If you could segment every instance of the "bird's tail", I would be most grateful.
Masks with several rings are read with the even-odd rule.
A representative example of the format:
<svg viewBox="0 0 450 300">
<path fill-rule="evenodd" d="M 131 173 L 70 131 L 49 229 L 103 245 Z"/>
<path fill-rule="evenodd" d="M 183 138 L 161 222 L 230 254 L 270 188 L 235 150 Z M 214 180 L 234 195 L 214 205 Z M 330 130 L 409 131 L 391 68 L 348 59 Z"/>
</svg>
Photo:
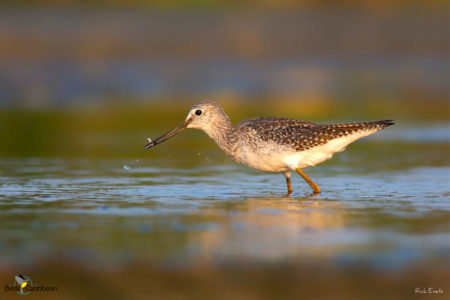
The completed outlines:
<svg viewBox="0 0 450 300">
<path fill-rule="evenodd" d="M 367 123 L 372 123 L 374 126 L 380 129 L 383 129 L 387 127 L 395 124 L 394 120 L 379 120 L 381 121 L 369 122 Z"/>
<path fill-rule="evenodd" d="M 393 120 L 382 120 L 378 121 L 361 122 L 355 123 L 351 123 L 333 124 L 328 126 L 332 128 L 343 130 L 347 132 L 353 132 L 362 130 L 366 131 L 368 130 L 372 131 L 373 130 L 379 130 L 395 124 Z"/>
</svg>

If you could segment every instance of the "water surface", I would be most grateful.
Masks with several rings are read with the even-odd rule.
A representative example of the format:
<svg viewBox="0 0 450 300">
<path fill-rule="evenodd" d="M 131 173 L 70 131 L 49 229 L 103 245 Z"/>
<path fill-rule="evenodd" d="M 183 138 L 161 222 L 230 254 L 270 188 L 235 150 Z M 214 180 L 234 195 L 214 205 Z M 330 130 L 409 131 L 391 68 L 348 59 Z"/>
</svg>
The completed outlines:
<svg viewBox="0 0 450 300">
<path fill-rule="evenodd" d="M 298 176 L 293 174 L 294 193 L 288 198 L 283 175 L 255 171 L 231 162 L 218 151 L 202 148 L 196 152 L 180 149 L 170 153 L 143 151 L 142 158 L 5 158 L 1 160 L 0 179 L 0 267 L 10 271 L 20 266 L 26 269 L 56 259 L 63 265 L 70 264 L 93 270 L 132 270 L 139 273 L 132 264 L 151 264 L 152 268 L 196 269 L 200 266 L 207 268 L 206 274 L 218 266 L 233 266 L 239 270 L 243 266 L 288 266 L 302 270 L 305 264 L 322 272 L 340 274 L 364 267 L 365 274 L 390 274 L 399 286 L 406 285 L 408 293 L 413 293 L 413 284 L 405 279 L 411 268 L 421 268 L 411 279 L 416 284 L 431 285 L 448 290 L 448 269 L 450 245 L 449 227 L 450 173 L 446 127 L 439 126 L 402 133 L 393 130 L 358 143 L 316 168 L 306 169 L 307 174 L 324 190 L 320 195 L 312 195 L 309 186 Z M 261 279 L 274 271 L 268 267 L 255 276 Z M 349 274 L 347 280 L 356 280 L 358 272 Z M 336 286 L 342 283 L 336 274 Z M 420 274 L 427 274 L 427 280 Z"/>
</svg>

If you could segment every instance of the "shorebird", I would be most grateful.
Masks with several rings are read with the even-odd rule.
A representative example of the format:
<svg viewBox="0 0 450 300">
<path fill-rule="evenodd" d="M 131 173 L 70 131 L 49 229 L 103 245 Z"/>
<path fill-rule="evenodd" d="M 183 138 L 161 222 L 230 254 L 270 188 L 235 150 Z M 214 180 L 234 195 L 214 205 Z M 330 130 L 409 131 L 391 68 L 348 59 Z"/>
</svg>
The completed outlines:
<svg viewBox="0 0 450 300">
<path fill-rule="evenodd" d="M 385 120 L 370 122 L 335 124 L 320 124 L 293 119 L 276 117 L 259 117 L 245 120 L 236 125 L 232 125 L 231 121 L 220 105 L 213 102 L 205 101 L 192 106 L 183 122 L 176 127 L 154 140 L 149 139 L 144 149 L 148 149 L 161 143 L 188 128 L 201 129 L 233 160 L 248 167 L 266 172 L 283 173 L 286 180 L 288 195 L 293 192 L 290 177 L 291 171 L 296 171 L 311 187 L 314 194 L 320 193 L 320 188 L 301 169 L 316 165 L 331 158 L 334 153 L 343 151 L 348 144 L 394 124 L 393 120 Z"/>
</svg>

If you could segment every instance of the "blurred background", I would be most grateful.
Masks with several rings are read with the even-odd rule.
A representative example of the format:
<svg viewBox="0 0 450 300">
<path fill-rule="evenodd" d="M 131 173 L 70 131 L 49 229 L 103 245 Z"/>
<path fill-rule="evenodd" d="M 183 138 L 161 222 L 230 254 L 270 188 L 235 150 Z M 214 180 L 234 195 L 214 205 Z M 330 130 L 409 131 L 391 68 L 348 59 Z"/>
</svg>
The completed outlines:
<svg viewBox="0 0 450 300">
<path fill-rule="evenodd" d="M 446 122 L 449 116 L 448 90 L 449 72 L 449 23 L 447 1 L 242 1 L 238 2 L 221 0 L 207 1 L 50 1 L 2 1 L 0 16 L 0 115 L 6 142 L 0 150 L 0 154 L 13 155 L 121 155 L 125 149 L 116 149 L 111 140 L 105 152 L 91 139 L 86 143 L 85 133 L 91 135 L 97 132 L 135 132 L 167 129 L 182 119 L 191 105 L 203 99 L 210 99 L 223 105 L 235 124 L 245 117 L 261 115 L 276 115 L 323 122 L 352 121 L 381 118 L 393 118 L 403 123 Z"/>
<path fill-rule="evenodd" d="M 86 297 L 116 299 L 148 297 L 179 299 L 191 297 L 202 299 L 258 299 L 306 297 L 347 299 L 353 292 L 360 296 L 354 299 L 399 299 L 414 296 L 414 288 L 441 287 L 448 296 L 450 239 L 448 229 L 450 163 L 449 44 L 449 6 L 446 0 L 349 0 L 339 1 L 241 0 L 116 0 L 112 1 L 54 0 L 0 2 L 0 191 L 0 283 L 5 284 L 19 271 L 50 285 L 60 285 L 60 293 L 46 294 L 46 299 Z M 154 138 L 181 122 L 192 105 L 207 98 L 222 105 L 234 124 L 254 116 L 281 116 L 326 123 L 395 119 L 398 125 L 354 147 L 311 174 L 342 194 L 329 194 L 318 202 L 313 199 L 279 199 L 272 193 L 285 193 L 283 177 L 258 173 L 233 165 L 202 132 L 186 132 L 162 147 L 143 152 L 147 136 Z M 303 191 L 299 180 L 293 190 Z"/>
</svg>

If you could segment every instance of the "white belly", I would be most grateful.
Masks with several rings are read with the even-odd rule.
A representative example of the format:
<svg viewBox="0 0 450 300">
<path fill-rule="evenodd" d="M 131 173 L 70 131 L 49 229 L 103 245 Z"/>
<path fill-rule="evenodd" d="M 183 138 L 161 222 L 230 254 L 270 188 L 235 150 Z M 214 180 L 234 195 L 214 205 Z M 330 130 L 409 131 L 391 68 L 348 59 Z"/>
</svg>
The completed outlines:
<svg viewBox="0 0 450 300">
<path fill-rule="evenodd" d="M 287 166 L 285 158 L 287 153 L 290 153 L 288 148 L 280 147 L 274 143 L 267 143 L 256 149 L 253 147 L 245 145 L 240 147 L 233 157 L 236 161 L 248 167 L 268 172 L 284 172 L 289 170 L 289 167 Z"/>
<path fill-rule="evenodd" d="M 256 150 L 251 147 L 240 147 L 238 153 L 233 158 L 240 163 L 252 168 L 268 172 L 284 172 L 301 168 L 311 167 L 331 158 L 334 153 L 343 151 L 347 145 L 356 140 L 376 132 L 378 130 L 373 130 L 371 131 L 363 131 L 352 134 L 345 137 L 334 139 L 323 145 L 311 148 L 307 150 L 298 152 L 286 147 L 281 147 L 275 144 L 267 144 L 263 147 L 261 147 Z"/>
<path fill-rule="evenodd" d="M 338 138 L 331 140 L 327 143 L 316 147 L 311 148 L 305 151 L 297 152 L 286 155 L 286 162 L 289 166 L 291 170 L 295 170 L 297 168 L 304 168 L 314 166 L 322 162 L 331 158 L 334 153 L 344 151 L 347 145 L 361 138 L 370 135 L 378 130 L 372 130 L 370 131 L 361 131 L 344 137 Z"/>
</svg>

